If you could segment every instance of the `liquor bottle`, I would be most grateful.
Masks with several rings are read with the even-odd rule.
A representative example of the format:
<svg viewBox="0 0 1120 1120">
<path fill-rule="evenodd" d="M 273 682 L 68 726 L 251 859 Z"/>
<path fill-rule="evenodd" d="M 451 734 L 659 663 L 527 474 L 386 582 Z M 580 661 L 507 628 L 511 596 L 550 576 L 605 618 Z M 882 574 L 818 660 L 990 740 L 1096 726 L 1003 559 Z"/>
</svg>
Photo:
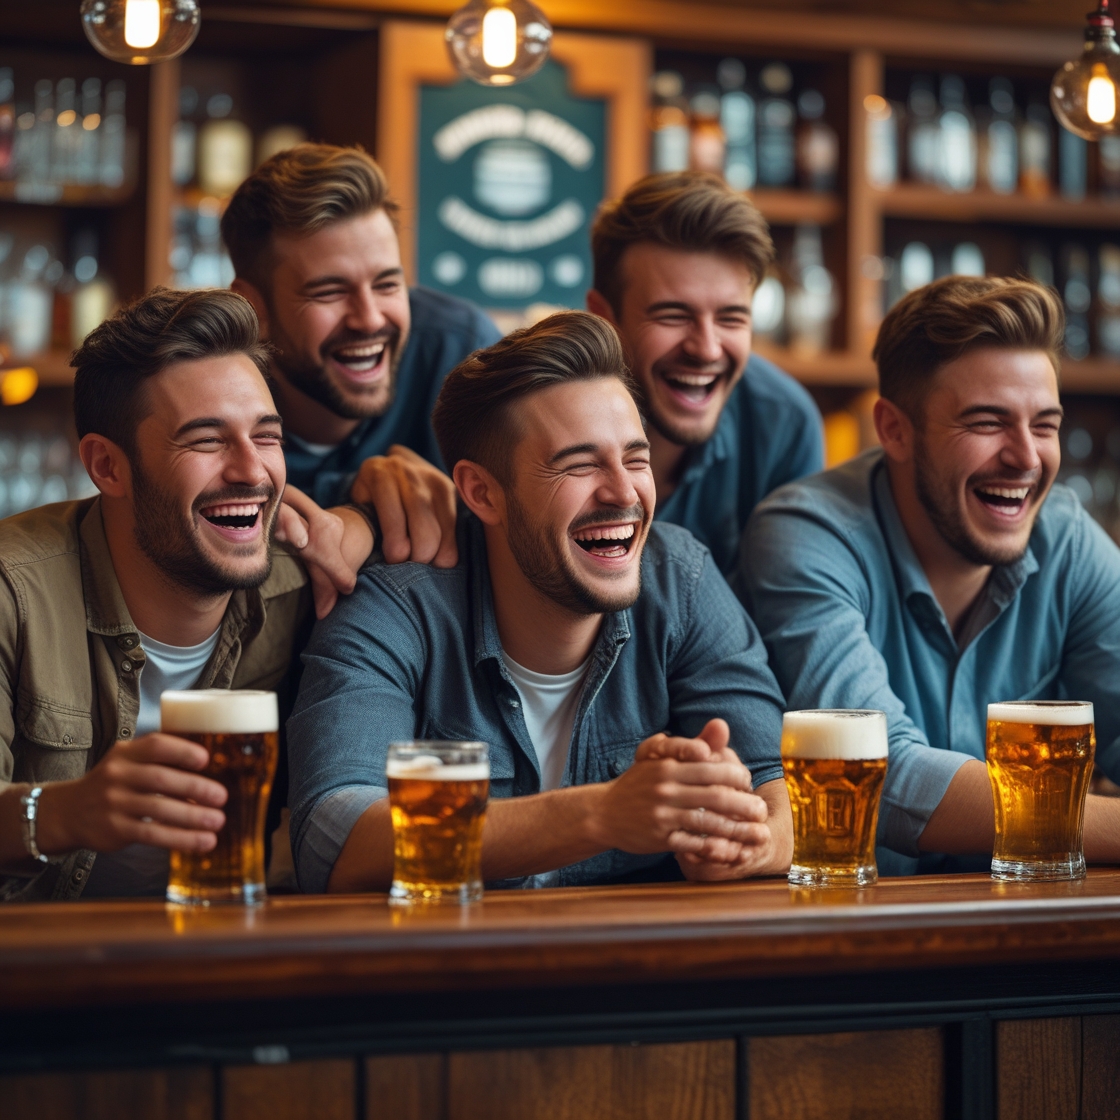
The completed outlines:
<svg viewBox="0 0 1120 1120">
<path fill-rule="evenodd" d="M 1088 171 L 1088 145 L 1086 140 L 1064 128 L 1059 128 L 1059 186 L 1062 197 L 1069 201 L 1083 201 L 1086 195 Z"/>
<path fill-rule="evenodd" d="M 1062 295 L 1066 311 L 1065 350 L 1070 357 L 1077 360 L 1087 357 L 1090 351 L 1090 339 L 1088 315 L 1092 300 L 1090 281 L 1090 263 L 1088 251 L 1081 245 L 1069 244 L 1063 247 L 1064 272 L 1065 280 L 1062 291 Z"/>
<path fill-rule="evenodd" d="M 171 171 L 172 181 L 179 187 L 188 186 L 196 177 L 197 126 L 192 118 L 197 110 L 199 99 L 197 91 L 192 86 L 184 86 L 180 88 L 179 101 L 179 118 L 176 122 L 172 131 L 171 154 Z"/>
<path fill-rule="evenodd" d="M 762 69 L 759 80 L 768 96 L 763 99 L 759 107 L 758 152 L 758 178 L 760 185 L 772 187 L 788 186 L 793 182 L 795 174 L 795 153 L 794 134 L 795 112 L 793 104 L 784 96 L 792 88 L 792 75 L 785 63 L 773 62 Z"/>
<path fill-rule="evenodd" d="M 836 285 L 833 277 L 824 266 L 821 230 L 819 226 L 806 224 L 795 227 L 792 276 L 793 283 L 787 294 L 787 312 L 791 350 L 806 355 L 818 354 L 829 348 L 832 321 L 837 311 Z"/>
<path fill-rule="evenodd" d="M 864 109 L 866 116 L 866 172 L 869 183 L 877 188 L 884 189 L 894 186 L 897 181 L 899 169 L 898 152 L 898 124 L 900 117 L 899 109 L 880 95 L 872 94 L 864 99 Z"/>
<path fill-rule="evenodd" d="M 259 166 L 273 156 L 306 142 L 308 138 L 306 132 L 299 125 L 285 124 L 277 124 L 266 129 L 257 140 L 256 149 L 255 166 Z"/>
<path fill-rule="evenodd" d="M 1103 196 L 1113 198 L 1120 197 L 1120 135 L 1102 135 L 1098 141 L 1099 159 L 1099 184 L 1100 192 Z"/>
<path fill-rule="evenodd" d="M 967 105 L 965 84 L 958 75 L 948 74 L 943 76 L 940 89 L 942 110 L 939 117 L 940 142 L 939 161 L 939 181 L 945 189 L 958 192 L 972 191 L 976 184 L 977 152 L 975 124 Z"/>
<path fill-rule="evenodd" d="M 14 177 L 15 172 L 13 155 L 15 131 L 14 75 L 10 67 L 0 67 L 0 181 Z"/>
<path fill-rule="evenodd" d="M 708 89 L 703 89 L 695 93 L 691 101 L 691 116 L 689 165 L 692 170 L 723 174 L 726 149 L 724 134 L 720 122 L 720 100 L 718 94 Z"/>
<path fill-rule="evenodd" d="M 652 82 L 654 105 L 652 116 L 652 164 L 654 172 L 670 172 L 687 170 L 689 161 L 690 132 L 687 105 L 683 98 L 683 80 L 680 74 L 674 71 L 661 71 L 654 75 Z"/>
<path fill-rule="evenodd" d="M 817 90 L 807 89 L 799 95 L 797 105 L 801 120 L 797 137 L 797 160 L 799 181 L 802 186 L 812 191 L 830 191 L 835 189 L 839 162 L 839 139 L 837 133 L 824 119 L 825 103 L 824 98 Z"/>
<path fill-rule="evenodd" d="M 757 181 L 756 108 L 754 98 L 745 90 L 746 70 L 740 59 L 728 58 L 721 61 L 717 70 L 717 79 L 723 91 L 720 100 L 720 121 L 726 141 L 724 176 L 729 185 L 738 190 L 751 190 Z"/>
<path fill-rule="evenodd" d="M 985 261 L 982 250 L 975 242 L 960 242 L 954 248 L 951 255 L 950 270 L 950 275 L 982 277 L 985 275 Z"/>
<path fill-rule="evenodd" d="M 115 301 L 115 290 L 113 284 L 99 269 L 97 235 L 91 228 L 79 233 L 74 242 L 72 253 L 74 261 L 72 272 L 75 285 L 70 296 L 70 321 L 71 337 L 69 344 L 74 348 L 79 347 L 89 333 L 103 322 L 111 314 Z"/>
<path fill-rule="evenodd" d="M 941 135 L 938 119 L 938 108 L 931 78 L 925 75 L 917 75 L 912 81 L 908 99 L 909 121 L 907 152 L 909 177 L 919 182 L 930 183 L 939 183 Z"/>
<path fill-rule="evenodd" d="M 200 131 L 198 145 L 198 178 L 202 190 L 208 194 L 220 197 L 229 196 L 252 171 L 252 134 L 244 123 L 230 116 L 233 108 L 232 98 L 225 94 L 216 94 L 209 98 L 206 108 L 208 118 Z"/>
<path fill-rule="evenodd" d="M 26 358 L 44 351 L 48 348 L 51 336 L 53 309 L 53 292 L 47 278 L 48 267 L 51 262 L 49 249 L 43 244 L 34 244 L 25 254 L 18 279 L 8 286 L 8 337 L 13 358 Z"/>
<path fill-rule="evenodd" d="M 99 178 L 100 149 L 102 120 L 101 83 L 98 78 L 89 78 L 82 82 L 81 93 L 81 132 L 76 167 L 76 180 L 83 184 L 92 184 L 97 182 Z"/>
<path fill-rule="evenodd" d="M 1100 351 L 1113 358 L 1120 358 L 1120 246 L 1106 243 L 1101 245 L 1099 251 L 1099 276 L 1097 293 L 1099 305 L 1097 320 L 1097 337 Z"/>
<path fill-rule="evenodd" d="M 101 185 L 110 188 L 119 188 L 125 181 L 126 130 L 125 110 L 126 88 L 123 81 L 116 79 L 107 83 L 105 90 L 105 114 L 100 124 L 99 173 L 98 177 Z"/>
<path fill-rule="evenodd" d="M 1051 288 L 1055 286 L 1053 259 L 1050 249 L 1045 243 L 1038 241 L 1033 241 L 1028 243 L 1024 254 L 1027 272 L 1033 280 L 1042 285 Z"/>
<path fill-rule="evenodd" d="M 904 294 L 925 286 L 933 281 L 935 275 L 934 258 L 929 246 L 922 242 L 915 241 L 906 244 L 900 256 L 899 267 L 901 289 Z"/>
<path fill-rule="evenodd" d="M 52 146 L 51 179 L 59 185 L 76 181 L 78 160 L 81 147 L 81 124 L 77 110 L 77 85 L 73 79 L 63 78 L 57 84 L 55 125 Z"/>
<path fill-rule="evenodd" d="M 995 77 L 989 83 L 989 100 L 991 116 L 985 132 L 984 168 L 987 185 L 993 192 L 1005 194 L 1013 193 L 1016 189 L 1019 177 L 1018 134 L 1015 121 L 1015 104 L 1012 84 L 1007 78 Z"/>
<path fill-rule="evenodd" d="M 754 338 L 767 340 L 775 344 L 781 343 L 784 339 L 784 333 L 786 313 L 786 295 L 784 286 L 777 276 L 770 274 L 763 278 L 756 290 L 752 302 L 752 332 Z"/>
<path fill-rule="evenodd" d="M 39 80 L 34 86 L 34 110 L 18 117 L 16 161 L 18 178 L 28 183 L 43 184 L 48 182 L 50 174 L 51 141 L 54 128 L 54 118 L 53 83 L 48 80 Z"/>
<path fill-rule="evenodd" d="M 1028 106 L 1025 117 L 1020 129 L 1020 190 L 1029 197 L 1040 198 L 1048 197 L 1051 191 L 1052 135 L 1052 120 L 1049 108 L 1035 101 Z"/>
</svg>

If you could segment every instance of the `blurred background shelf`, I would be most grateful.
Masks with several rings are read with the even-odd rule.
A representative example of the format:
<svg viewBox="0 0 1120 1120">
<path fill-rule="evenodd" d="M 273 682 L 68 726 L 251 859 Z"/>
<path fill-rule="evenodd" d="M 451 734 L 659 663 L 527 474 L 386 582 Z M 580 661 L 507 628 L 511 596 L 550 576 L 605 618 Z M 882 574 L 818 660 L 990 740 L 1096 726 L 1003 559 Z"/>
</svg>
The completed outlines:
<svg viewBox="0 0 1120 1120">
<path fill-rule="evenodd" d="M 111 207 L 120 205 L 128 200 L 136 190 L 136 184 L 132 183 L 119 187 L 108 187 L 93 185 L 61 184 L 46 182 L 22 182 L 0 179 L 0 202 L 12 202 L 36 205 L 71 207 Z"/>
<path fill-rule="evenodd" d="M 1120 229 L 1120 199 L 1086 198 L 1080 201 L 1067 200 L 1060 197 L 1033 198 L 1020 193 L 1000 194 L 980 188 L 967 192 L 955 193 L 932 186 L 914 183 L 901 183 L 888 190 L 872 190 L 872 197 L 885 216 L 972 223 L 987 222 L 1092 229 Z"/>
<path fill-rule="evenodd" d="M 810 223 L 823 226 L 839 221 L 845 214 L 844 204 L 836 194 L 822 192 L 760 188 L 747 193 L 751 200 L 768 221 L 777 224 L 793 224 Z"/>
</svg>

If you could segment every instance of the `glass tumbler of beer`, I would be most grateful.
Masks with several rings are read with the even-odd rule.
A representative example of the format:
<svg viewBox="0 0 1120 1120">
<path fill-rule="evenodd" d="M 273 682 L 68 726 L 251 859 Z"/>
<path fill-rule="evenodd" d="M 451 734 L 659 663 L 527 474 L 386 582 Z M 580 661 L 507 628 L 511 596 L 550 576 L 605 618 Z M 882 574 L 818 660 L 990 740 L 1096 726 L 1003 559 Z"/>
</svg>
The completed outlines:
<svg viewBox="0 0 1120 1120">
<path fill-rule="evenodd" d="M 1095 755 L 1094 704 L 1071 701 L 1024 701 L 988 704 L 986 758 L 993 791 L 995 815 L 995 838 L 991 875 L 997 880 L 1039 880 L 1076 879 L 1084 876 L 1083 833 L 1084 808 Z"/>
<path fill-rule="evenodd" d="M 489 786 L 488 745 L 480 742 L 414 741 L 390 744 L 386 769 L 394 839 L 394 875 L 390 891 L 391 902 L 402 904 L 425 902 L 471 903 L 482 898 L 481 858 L 483 829 Z"/>
<path fill-rule="evenodd" d="M 808 710 L 788 712 L 783 716 L 781 759 L 793 815 L 794 850 L 788 882 L 798 886 L 864 886 L 876 883 L 875 840 L 880 798 L 887 767 L 888 744 L 886 714 L 873 710 Z"/>
<path fill-rule="evenodd" d="M 265 901 L 265 872 L 264 837 L 267 805 L 278 759 L 278 707 L 276 693 L 250 690 L 203 689 L 186 691 L 164 691 L 161 696 L 161 731 L 200 743 L 209 753 L 211 759 L 201 774 L 222 784 L 229 794 L 223 809 L 227 822 L 217 834 L 217 846 L 209 852 L 171 851 L 167 901 L 205 905 L 228 902 L 254 905 Z"/>
</svg>

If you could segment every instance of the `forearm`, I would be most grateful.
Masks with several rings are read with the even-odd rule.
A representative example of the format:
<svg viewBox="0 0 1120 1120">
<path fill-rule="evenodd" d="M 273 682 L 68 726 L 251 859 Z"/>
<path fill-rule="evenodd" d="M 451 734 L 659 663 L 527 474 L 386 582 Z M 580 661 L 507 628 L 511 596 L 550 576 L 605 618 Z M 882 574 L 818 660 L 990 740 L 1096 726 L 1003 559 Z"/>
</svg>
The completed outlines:
<svg viewBox="0 0 1120 1120">
<path fill-rule="evenodd" d="M 37 864 L 29 857 L 23 836 L 22 822 L 23 810 L 20 799 L 32 788 L 26 783 L 8 784 L 0 793 L 0 874 L 34 874 Z"/>
<path fill-rule="evenodd" d="M 769 812 L 768 823 L 770 831 L 770 840 L 757 864 L 751 871 L 751 875 L 785 874 L 789 870 L 792 859 L 793 843 L 792 815 L 787 789 L 783 778 L 760 785 L 756 792 L 767 804 Z"/>
</svg>

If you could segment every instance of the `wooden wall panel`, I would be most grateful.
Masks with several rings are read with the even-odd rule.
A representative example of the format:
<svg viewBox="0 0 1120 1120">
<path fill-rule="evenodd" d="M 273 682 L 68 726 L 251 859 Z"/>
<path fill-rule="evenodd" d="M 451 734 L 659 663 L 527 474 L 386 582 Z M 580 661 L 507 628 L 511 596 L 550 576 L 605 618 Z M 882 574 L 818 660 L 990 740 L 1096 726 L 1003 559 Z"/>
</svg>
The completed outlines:
<svg viewBox="0 0 1120 1120">
<path fill-rule="evenodd" d="M 213 1075 L 209 1067 L 193 1066 L 167 1070 L 111 1071 L 0 1076 L 0 1115 L 6 1120 L 166 1120 L 212 1120 L 214 1113 Z"/>
<path fill-rule="evenodd" d="M 1000 1120 L 1078 1120 L 1080 1113 L 1081 1081 L 1081 1018 L 1060 1018 L 1004 1021 L 997 1024 L 996 1043 L 996 1077 L 997 1115 Z"/>
<path fill-rule="evenodd" d="M 549 1048 L 451 1054 L 448 1063 L 447 1120 L 619 1120 L 734 1120 L 735 1045 L 730 1039 L 711 1042 L 638 1046 L 604 1046 Z"/>
<path fill-rule="evenodd" d="M 222 1070 L 222 1120 L 356 1120 L 356 1062 L 348 1059 L 298 1062 L 276 1065 L 228 1066 Z"/>
<path fill-rule="evenodd" d="M 1111 1120 L 1120 1108 L 1120 1015 L 1086 1016 L 1082 1019 L 1082 1075 L 1081 1120 Z"/>
<path fill-rule="evenodd" d="M 373 1056 L 365 1062 L 365 1078 L 366 1120 L 444 1120 L 444 1105 L 446 1090 L 446 1056 L 441 1054 Z"/>
<path fill-rule="evenodd" d="M 940 1120 L 943 1115 L 943 1040 L 938 1028 L 758 1038 L 748 1040 L 749 1116 L 751 1120 L 893 1120 Z"/>
</svg>

